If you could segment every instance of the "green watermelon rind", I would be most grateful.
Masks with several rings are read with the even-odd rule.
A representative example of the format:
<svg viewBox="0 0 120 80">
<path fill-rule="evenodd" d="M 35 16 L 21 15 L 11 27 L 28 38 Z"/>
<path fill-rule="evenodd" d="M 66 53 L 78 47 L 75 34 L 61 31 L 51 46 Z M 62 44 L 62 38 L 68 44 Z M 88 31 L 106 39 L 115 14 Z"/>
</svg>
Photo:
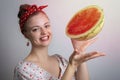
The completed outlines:
<svg viewBox="0 0 120 80">
<path fill-rule="evenodd" d="M 76 38 L 74 39 L 81 40 L 86 40 L 90 39 L 94 37 L 102 30 L 104 23 L 104 19 L 97 25 L 95 25 L 99 27 L 96 27 L 93 29 L 87 32 L 88 33 L 83 36 L 78 38 Z"/>
<path fill-rule="evenodd" d="M 75 14 L 73 17 L 81 12 L 86 9 L 95 7 L 96 8 L 98 9 L 101 14 L 101 16 L 99 20 L 92 28 L 85 32 L 81 34 L 77 35 L 73 35 L 68 33 L 68 27 L 66 27 L 66 35 L 71 38 L 73 38 L 79 40 L 85 40 L 90 39 L 96 36 L 102 29 L 104 22 L 104 17 L 103 8 L 102 10 L 99 6 L 95 5 L 91 5 L 89 6 L 88 6 L 84 8 Z M 73 18 L 72 17 L 72 19 L 73 19 Z M 70 21 L 71 23 L 71 20 Z M 67 26 L 68 26 L 68 25 L 67 24 Z"/>
</svg>

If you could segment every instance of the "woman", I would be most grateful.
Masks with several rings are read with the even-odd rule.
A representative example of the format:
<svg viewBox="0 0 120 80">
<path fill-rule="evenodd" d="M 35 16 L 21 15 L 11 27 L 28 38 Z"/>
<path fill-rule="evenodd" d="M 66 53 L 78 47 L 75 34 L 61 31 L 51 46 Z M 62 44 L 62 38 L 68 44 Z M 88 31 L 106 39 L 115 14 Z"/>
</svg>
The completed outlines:
<svg viewBox="0 0 120 80">
<path fill-rule="evenodd" d="M 85 49 L 92 43 L 97 39 L 95 39 L 84 41 L 77 41 L 73 39 L 71 39 L 73 46 L 74 50 L 72 54 L 69 59 L 69 62 L 61 56 L 57 54 L 50 56 L 48 54 L 48 47 L 50 43 L 52 37 L 52 33 L 49 19 L 45 12 L 42 9 L 48 6 L 43 6 L 37 7 L 36 5 L 32 5 L 24 4 L 20 6 L 20 10 L 18 14 L 20 27 L 22 34 L 31 42 L 32 48 L 29 54 L 24 60 L 19 62 L 14 71 L 14 80 L 89 80 L 89 77 L 87 69 L 85 62 L 86 61 L 97 57 L 104 56 L 104 54 L 100 52 L 92 52 L 88 54 L 85 54 Z"/>
</svg>

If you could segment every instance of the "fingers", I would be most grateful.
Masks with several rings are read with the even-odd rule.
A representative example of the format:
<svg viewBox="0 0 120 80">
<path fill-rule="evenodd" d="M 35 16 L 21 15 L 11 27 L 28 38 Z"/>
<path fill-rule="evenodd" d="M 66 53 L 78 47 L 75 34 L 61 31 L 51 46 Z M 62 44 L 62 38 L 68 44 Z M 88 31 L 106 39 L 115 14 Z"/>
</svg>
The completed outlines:
<svg viewBox="0 0 120 80">
<path fill-rule="evenodd" d="M 98 40 L 97 36 L 96 38 L 95 38 L 88 40 L 89 44 L 91 44 Z"/>
<path fill-rule="evenodd" d="M 88 40 L 80 41 L 73 39 L 71 39 L 71 40 L 74 50 L 77 49 L 79 49 L 77 50 L 82 52 L 85 51 L 86 48 L 90 45 L 94 43 L 98 38 L 96 38 Z"/>
<path fill-rule="evenodd" d="M 98 57 L 105 56 L 105 54 L 101 52 L 92 52 L 85 54 L 80 54 L 77 50 L 75 51 L 74 51 L 72 55 L 71 55 L 69 59 L 69 63 L 75 65 L 80 65 L 82 63 L 87 61 Z"/>
<path fill-rule="evenodd" d="M 98 57 L 105 56 L 105 54 L 100 52 L 91 52 L 91 53 L 84 55 L 84 61 L 83 59 L 84 62 Z"/>
<path fill-rule="evenodd" d="M 83 42 L 83 46 L 82 44 L 83 48 L 82 46 L 83 51 L 90 45 L 94 43 L 98 38 L 93 38 L 95 39 L 91 39 Z"/>
<path fill-rule="evenodd" d="M 77 49 L 78 49 L 78 43 L 79 41 L 72 39 L 71 40 L 74 50 Z"/>
</svg>

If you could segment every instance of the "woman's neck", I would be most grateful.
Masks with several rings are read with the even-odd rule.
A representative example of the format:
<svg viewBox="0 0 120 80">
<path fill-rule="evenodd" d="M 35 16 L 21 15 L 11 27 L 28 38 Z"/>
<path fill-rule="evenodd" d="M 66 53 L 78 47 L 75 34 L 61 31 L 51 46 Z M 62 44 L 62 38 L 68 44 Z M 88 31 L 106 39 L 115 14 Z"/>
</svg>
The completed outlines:
<svg viewBox="0 0 120 80">
<path fill-rule="evenodd" d="M 48 47 L 32 47 L 32 49 L 29 56 L 35 61 L 37 61 L 40 60 L 38 61 L 48 60 L 49 57 L 48 52 Z"/>
</svg>

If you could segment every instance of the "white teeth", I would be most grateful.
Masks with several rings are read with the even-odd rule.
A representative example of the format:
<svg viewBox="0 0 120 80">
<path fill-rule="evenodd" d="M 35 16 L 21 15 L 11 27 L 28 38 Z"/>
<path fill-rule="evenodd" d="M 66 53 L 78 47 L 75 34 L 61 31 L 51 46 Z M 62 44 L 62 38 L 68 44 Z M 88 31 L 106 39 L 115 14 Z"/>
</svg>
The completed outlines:
<svg viewBox="0 0 120 80">
<path fill-rule="evenodd" d="M 48 36 L 44 36 L 46 37 L 39 38 L 42 40 L 44 40 L 42 41 L 48 40 Z"/>
</svg>

